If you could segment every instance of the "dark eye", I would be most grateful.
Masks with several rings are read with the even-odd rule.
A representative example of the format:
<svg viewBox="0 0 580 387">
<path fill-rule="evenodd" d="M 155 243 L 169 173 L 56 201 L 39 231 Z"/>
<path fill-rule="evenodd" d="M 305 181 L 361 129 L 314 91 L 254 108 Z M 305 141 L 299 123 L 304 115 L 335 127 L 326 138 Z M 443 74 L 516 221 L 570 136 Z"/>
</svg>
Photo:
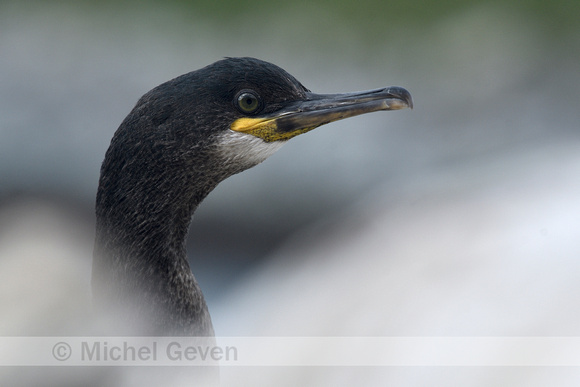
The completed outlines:
<svg viewBox="0 0 580 387">
<path fill-rule="evenodd" d="M 247 114 L 251 114 L 257 112 L 261 106 L 261 102 L 258 96 L 255 92 L 247 90 L 242 90 L 244 91 L 239 92 L 236 98 L 236 105 L 241 112 Z"/>
</svg>

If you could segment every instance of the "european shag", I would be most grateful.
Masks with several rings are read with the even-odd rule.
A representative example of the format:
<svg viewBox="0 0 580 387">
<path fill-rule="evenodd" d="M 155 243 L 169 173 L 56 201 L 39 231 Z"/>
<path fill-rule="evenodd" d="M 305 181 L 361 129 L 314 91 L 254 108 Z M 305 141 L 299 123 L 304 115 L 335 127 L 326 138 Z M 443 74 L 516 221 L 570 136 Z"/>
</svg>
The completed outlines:
<svg viewBox="0 0 580 387">
<path fill-rule="evenodd" d="M 93 262 L 92 286 L 95 306 L 99 310 L 113 314 L 125 332 L 152 335 L 214 336 L 214 332 L 209 312 L 201 290 L 188 265 L 185 245 L 188 228 L 194 212 L 203 199 L 225 178 L 252 167 L 265 160 L 291 138 L 333 121 L 379 110 L 396 110 L 413 106 L 409 91 L 399 87 L 391 87 L 361 92 L 323 95 L 312 93 L 290 74 L 275 65 L 252 58 L 228 58 L 159 85 L 144 95 L 121 124 L 114 135 L 102 165 L 96 203 L 96 235 Z"/>
</svg>

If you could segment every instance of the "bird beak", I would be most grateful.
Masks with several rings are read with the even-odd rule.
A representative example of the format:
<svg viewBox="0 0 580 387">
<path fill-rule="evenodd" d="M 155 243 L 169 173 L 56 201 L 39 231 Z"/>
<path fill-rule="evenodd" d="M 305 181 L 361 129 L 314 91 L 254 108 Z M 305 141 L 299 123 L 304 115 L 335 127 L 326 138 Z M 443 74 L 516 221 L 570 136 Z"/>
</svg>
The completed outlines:
<svg viewBox="0 0 580 387">
<path fill-rule="evenodd" d="M 284 141 L 322 125 L 335 121 L 359 115 L 382 110 L 397 110 L 413 107 L 412 97 L 406 89 L 399 87 L 389 87 L 385 88 L 359 92 L 338 94 L 316 94 L 308 92 L 304 100 L 290 102 L 287 106 L 273 113 L 261 116 L 240 118 L 232 123 L 231 130 L 248 133 L 260 138 L 267 142 Z"/>
</svg>

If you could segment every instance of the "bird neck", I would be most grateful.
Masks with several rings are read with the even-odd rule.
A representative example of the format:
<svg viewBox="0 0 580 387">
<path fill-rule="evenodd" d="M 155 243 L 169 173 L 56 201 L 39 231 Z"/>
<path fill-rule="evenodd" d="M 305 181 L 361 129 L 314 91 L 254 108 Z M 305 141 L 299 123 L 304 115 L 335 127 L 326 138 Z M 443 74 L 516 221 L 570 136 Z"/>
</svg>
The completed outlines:
<svg viewBox="0 0 580 387">
<path fill-rule="evenodd" d="M 207 136 L 205 132 L 175 125 L 167 127 L 154 125 L 138 104 L 114 135 L 102 166 L 96 205 L 96 235 L 93 262 L 93 295 L 96 308 L 115 316 L 121 326 L 137 326 L 136 331 L 142 333 L 209 336 L 214 332 L 204 297 L 186 259 L 185 243 L 191 219 L 198 205 L 224 179 L 258 164 L 280 148 L 283 142 L 267 143 L 256 137 L 227 130 L 219 135 Z"/>
<path fill-rule="evenodd" d="M 104 162 L 97 197 L 96 214 L 97 218 L 95 245 L 93 261 L 93 295 L 96 308 L 112 317 L 115 327 L 141 334 L 156 335 L 180 335 L 213 336 L 213 329 L 211 320 L 203 294 L 188 264 L 185 245 L 190 221 L 197 206 L 216 185 L 211 183 L 195 184 L 179 189 L 174 181 L 152 181 L 145 176 L 138 179 L 128 179 L 133 183 L 128 185 L 123 177 L 110 172 Z M 150 176 L 164 176 L 161 171 L 151 171 Z"/>
</svg>

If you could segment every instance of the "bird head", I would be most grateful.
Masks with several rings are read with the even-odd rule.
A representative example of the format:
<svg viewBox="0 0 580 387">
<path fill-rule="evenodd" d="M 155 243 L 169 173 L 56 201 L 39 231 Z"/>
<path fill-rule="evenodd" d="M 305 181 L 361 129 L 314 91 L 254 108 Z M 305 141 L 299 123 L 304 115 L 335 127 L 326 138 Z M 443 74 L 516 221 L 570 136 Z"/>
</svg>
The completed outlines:
<svg viewBox="0 0 580 387">
<path fill-rule="evenodd" d="M 253 58 L 227 58 L 208 66 L 173 79 L 155 88 L 143 96 L 122 126 L 138 126 L 145 137 L 149 137 L 154 144 L 162 145 L 164 150 L 172 155 L 173 161 L 195 160 L 198 169 L 205 153 L 209 159 L 221 163 L 222 167 L 213 170 L 228 171 L 227 176 L 252 167 L 272 154 L 289 139 L 327 123 L 358 115 L 381 110 L 397 110 L 412 106 L 412 98 L 408 91 L 399 87 L 390 87 L 361 92 L 338 94 L 316 94 L 311 92 L 290 74 L 278 66 Z"/>
</svg>

